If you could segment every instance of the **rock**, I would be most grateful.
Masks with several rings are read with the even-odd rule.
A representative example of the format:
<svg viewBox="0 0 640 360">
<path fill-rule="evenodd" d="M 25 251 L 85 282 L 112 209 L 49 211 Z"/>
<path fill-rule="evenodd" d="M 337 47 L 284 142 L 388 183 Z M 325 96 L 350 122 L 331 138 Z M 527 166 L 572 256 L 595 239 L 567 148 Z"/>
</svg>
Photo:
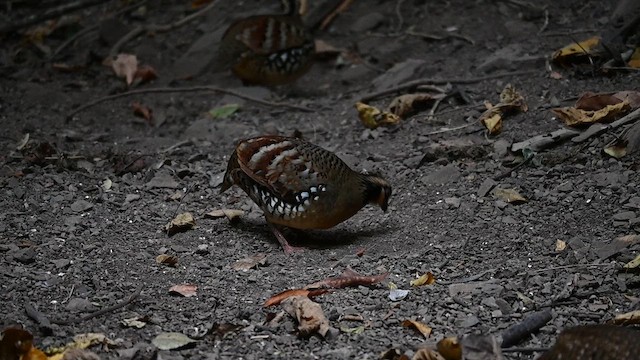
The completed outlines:
<svg viewBox="0 0 640 360">
<path fill-rule="evenodd" d="M 35 262 L 36 252 L 33 248 L 29 247 L 27 248 L 21 249 L 17 251 L 13 254 L 13 258 L 19 262 L 23 264 L 29 264 Z"/>
<path fill-rule="evenodd" d="M 477 192 L 478 197 L 486 197 L 489 193 L 497 184 L 497 182 L 490 178 L 486 178 L 483 182 L 479 188 Z"/>
<path fill-rule="evenodd" d="M 457 166 L 453 165 L 447 165 L 436 171 L 426 176 L 421 179 L 423 183 L 430 185 L 450 184 L 456 181 L 460 178 L 461 174 Z"/>
<path fill-rule="evenodd" d="M 612 217 L 614 221 L 627 221 L 635 218 L 636 216 L 634 211 L 623 211 L 613 215 L 613 217 Z"/>
<path fill-rule="evenodd" d="M 91 312 L 96 310 L 96 306 L 93 305 L 90 301 L 85 298 L 73 298 L 71 299 L 70 299 L 66 306 L 66 310 L 74 312 Z"/>
<path fill-rule="evenodd" d="M 416 59 L 408 59 L 403 62 L 398 63 L 384 73 L 373 80 L 372 83 L 376 90 L 382 90 L 396 86 L 407 81 L 415 78 L 416 74 L 421 67 L 425 65 L 425 61 Z"/>
<path fill-rule="evenodd" d="M 351 26 L 351 31 L 358 33 L 366 32 L 374 29 L 381 25 L 385 20 L 386 17 L 382 14 L 377 12 L 371 12 L 367 14 L 358 18 Z"/>
<path fill-rule="evenodd" d="M 93 207 L 93 204 L 85 200 L 81 199 L 71 204 L 70 208 L 75 212 L 83 212 L 89 210 Z"/>
</svg>

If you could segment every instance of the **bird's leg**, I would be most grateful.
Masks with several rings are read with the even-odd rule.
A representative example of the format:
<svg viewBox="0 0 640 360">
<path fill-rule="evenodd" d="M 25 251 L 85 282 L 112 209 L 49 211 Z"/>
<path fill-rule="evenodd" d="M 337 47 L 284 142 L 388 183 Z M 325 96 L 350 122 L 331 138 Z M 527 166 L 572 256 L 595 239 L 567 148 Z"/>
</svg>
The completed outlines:
<svg viewBox="0 0 640 360">
<path fill-rule="evenodd" d="M 286 255 L 289 255 L 295 252 L 304 250 L 304 248 L 300 247 L 295 247 L 290 245 L 285 237 L 277 226 L 269 222 L 267 222 L 274 235 L 275 235 L 278 241 L 282 247 Z"/>
</svg>

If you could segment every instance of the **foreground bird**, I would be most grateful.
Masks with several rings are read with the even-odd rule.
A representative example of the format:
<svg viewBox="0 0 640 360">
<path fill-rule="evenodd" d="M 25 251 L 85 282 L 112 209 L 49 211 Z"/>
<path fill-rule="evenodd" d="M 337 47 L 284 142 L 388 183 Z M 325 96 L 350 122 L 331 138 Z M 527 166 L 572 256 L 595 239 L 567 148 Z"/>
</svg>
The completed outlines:
<svg viewBox="0 0 640 360">
<path fill-rule="evenodd" d="M 292 82 L 308 71 L 312 64 L 315 52 L 315 46 L 313 38 L 302 23 L 296 0 L 283 0 L 284 14 L 258 15 L 241 19 L 231 24 L 222 37 L 219 50 L 219 59 L 226 64 L 231 64 L 231 71 L 246 84 L 269 85 L 279 85 Z"/>
<path fill-rule="evenodd" d="M 324 229 L 332 227 L 350 218 L 367 204 L 378 204 L 383 211 L 387 210 L 388 202 L 392 192 L 390 184 L 381 176 L 359 173 L 353 170 L 339 158 L 331 152 L 298 138 L 278 136 L 262 136 L 241 141 L 230 157 L 221 190 L 221 194 L 233 185 L 238 185 L 264 212 L 266 220 L 287 255 L 295 250 L 287 241 L 278 226 L 284 226 L 297 229 Z"/>
</svg>

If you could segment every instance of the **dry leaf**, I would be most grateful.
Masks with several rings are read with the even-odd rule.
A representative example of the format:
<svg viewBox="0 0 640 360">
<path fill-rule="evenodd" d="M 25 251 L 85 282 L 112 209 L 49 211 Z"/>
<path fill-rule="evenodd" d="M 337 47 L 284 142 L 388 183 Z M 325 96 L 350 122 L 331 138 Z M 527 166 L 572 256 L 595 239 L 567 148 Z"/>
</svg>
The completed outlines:
<svg viewBox="0 0 640 360">
<path fill-rule="evenodd" d="M 637 256 L 632 260 L 623 266 L 623 268 L 631 270 L 631 269 L 638 270 L 640 267 L 640 254 Z"/>
<path fill-rule="evenodd" d="M 191 213 L 186 212 L 176 216 L 172 221 L 165 225 L 165 229 L 168 235 L 170 236 L 179 232 L 183 232 L 192 229 L 196 224 L 194 219 Z"/>
<path fill-rule="evenodd" d="M 401 95 L 393 99 L 388 107 L 389 111 L 401 118 L 406 118 L 411 115 L 419 111 L 421 107 L 425 107 L 425 104 L 437 98 L 442 98 L 443 95 L 434 96 L 430 94 L 426 93 L 418 93 L 416 94 L 409 94 Z"/>
<path fill-rule="evenodd" d="M 181 333 L 171 332 L 165 332 L 161 333 L 152 340 L 152 344 L 156 346 L 159 350 L 172 350 L 184 348 L 193 345 L 197 340 L 192 339 Z"/>
<path fill-rule="evenodd" d="M 561 252 L 565 250 L 567 245 L 565 241 L 558 239 L 556 240 L 556 244 L 555 251 L 557 252 Z"/>
<path fill-rule="evenodd" d="M 255 255 L 247 257 L 243 259 L 238 260 L 231 265 L 233 269 L 237 270 L 246 271 L 250 270 L 250 269 L 258 266 L 259 265 L 265 265 L 266 263 L 267 255 L 263 253 L 259 253 Z"/>
<path fill-rule="evenodd" d="M 185 297 L 189 297 L 196 296 L 197 294 L 197 290 L 198 286 L 193 284 L 182 284 L 178 285 L 175 285 L 170 288 L 169 291 L 170 294 L 175 294 L 180 295 Z"/>
<path fill-rule="evenodd" d="M 156 263 L 161 264 L 172 267 L 176 266 L 178 262 L 178 258 L 176 256 L 172 255 L 165 254 L 161 254 L 156 257 Z"/>
<path fill-rule="evenodd" d="M 135 73 L 134 75 L 134 79 L 139 79 L 140 83 L 144 83 L 148 82 L 157 78 L 157 73 L 155 69 L 149 65 L 144 65 L 137 68 Z"/>
<path fill-rule="evenodd" d="M 402 322 L 402 326 L 405 327 L 411 328 L 417 331 L 421 334 L 426 338 L 430 338 L 429 337 L 432 331 L 432 328 L 418 321 L 414 320 L 405 320 Z"/>
<path fill-rule="evenodd" d="M 417 350 L 413 357 L 412 356 L 412 360 L 445 360 L 445 358 L 439 353 L 432 349 L 427 348 L 424 348 Z"/>
<path fill-rule="evenodd" d="M 496 135 L 502 132 L 502 117 L 500 113 L 495 113 L 488 117 L 481 117 L 480 121 L 487 129 L 489 135 Z"/>
<path fill-rule="evenodd" d="M 397 115 L 387 112 L 383 112 L 376 108 L 372 106 L 360 102 L 356 102 L 356 107 L 360 119 L 365 127 L 372 129 L 376 128 L 383 125 L 393 125 L 398 123 L 400 119 Z"/>
<path fill-rule="evenodd" d="M 232 209 L 217 209 L 205 214 L 205 217 L 216 219 L 223 217 L 226 217 L 229 221 L 233 221 L 240 218 L 240 217 L 244 215 L 244 211 L 240 210 Z"/>
<path fill-rule="evenodd" d="M 638 48 L 636 48 L 633 53 L 628 62 L 628 66 L 634 68 L 640 68 L 640 47 Z"/>
<path fill-rule="evenodd" d="M 427 272 L 418 278 L 410 281 L 410 285 L 413 286 L 431 285 L 435 283 L 435 279 L 434 275 L 430 272 Z"/>
<path fill-rule="evenodd" d="M 567 126 L 574 126 L 584 124 L 588 124 L 596 122 L 605 122 L 610 121 L 620 115 L 629 111 L 630 109 L 630 103 L 626 100 L 622 102 L 612 105 L 608 105 L 601 109 L 595 111 L 578 109 L 574 107 L 555 108 L 551 110 L 557 117 L 564 121 Z"/>
<path fill-rule="evenodd" d="M 528 107 L 523 96 L 517 92 L 517 91 L 511 84 L 507 84 L 500 94 L 500 102 L 494 106 L 489 103 L 485 103 L 487 110 L 479 117 L 479 121 L 486 127 L 490 135 L 494 135 L 499 134 L 502 130 L 502 120 L 505 114 L 515 111 L 524 112 L 528 111 Z"/>
<path fill-rule="evenodd" d="M 638 150 L 640 147 L 640 122 L 637 122 L 626 129 L 615 139 L 606 146 L 603 151 L 610 156 L 619 159 Z"/>
<path fill-rule="evenodd" d="M 637 310 L 625 313 L 616 315 L 614 319 L 610 320 L 610 323 L 617 325 L 629 325 L 640 324 L 640 310 Z"/>
<path fill-rule="evenodd" d="M 527 202 L 526 198 L 525 198 L 516 191 L 517 190 L 511 189 L 495 188 L 493 191 L 494 196 L 504 201 L 515 205 L 520 204 Z"/>
<path fill-rule="evenodd" d="M 360 326 L 359 326 L 351 328 L 345 326 L 341 326 L 340 329 L 341 332 L 351 334 L 360 334 L 364 332 L 365 327 L 362 325 Z"/>
<path fill-rule="evenodd" d="M 330 290 L 326 289 L 318 289 L 314 290 L 302 289 L 289 289 L 291 290 L 286 290 L 271 297 L 264 302 L 263 307 L 267 307 L 274 306 L 280 304 L 284 300 L 290 297 L 295 296 L 305 296 L 311 298 L 330 292 Z"/>
<path fill-rule="evenodd" d="M 330 288 L 342 288 L 354 286 L 369 286 L 381 282 L 388 276 L 388 272 L 372 276 L 363 276 L 350 269 L 346 269 L 340 277 L 331 277 L 305 286 L 305 289 Z"/>
<path fill-rule="evenodd" d="M 462 357 L 462 348 L 457 337 L 448 337 L 441 340 L 437 342 L 437 349 L 440 354 L 447 360 L 460 360 Z"/>
<path fill-rule="evenodd" d="M 528 106 L 525 101 L 524 97 L 510 84 L 507 84 L 500 94 L 500 103 L 495 106 L 496 107 L 501 108 L 503 112 L 507 111 L 516 110 L 522 112 L 528 112 Z"/>
<path fill-rule="evenodd" d="M 312 301 L 307 296 L 293 296 L 286 299 L 282 302 L 283 309 L 298 321 L 298 329 L 302 336 L 308 336 L 316 333 L 323 337 L 325 337 L 330 329 L 329 322 L 325 316 L 320 305 Z"/>
<path fill-rule="evenodd" d="M 135 316 L 137 317 L 123 319 L 121 322 L 122 325 L 127 327 L 138 328 L 138 329 L 142 328 L 146 326 L 147 322 L 142 320 L 149 320 L 142 317 L 141 317 Z"/>
<path fill-rule="evenodd" d="M 133 111 L 134 115 L 142 118 L 146 120 L 148 124 L 153 124 L 153 119 L 152 110 L 148 107 L 136 101 L 135 101 L 131 104 Z"/>
<path fill-rule="evenodd" d="M 588 56 L 590 51 L 600 44 L 601 37 L 595 36 L 586 40 L 577 43 L 573 43 L 566 46 L 561 49 L 556 51 L 552 56 L 552 60 L 555 62 L 565 64 L 570 64 L 583 57 Z"/>
<path fill-rule="evenodd" d="M 133 81 L 138 68 L 138 63 L 136 55 L 126 54 L 123 53 L 116 56 L 111 63 L 111 66 L 115 73 L 118 77 L 125 78 L 127 85 L 132 85 Z"/>
</svg>

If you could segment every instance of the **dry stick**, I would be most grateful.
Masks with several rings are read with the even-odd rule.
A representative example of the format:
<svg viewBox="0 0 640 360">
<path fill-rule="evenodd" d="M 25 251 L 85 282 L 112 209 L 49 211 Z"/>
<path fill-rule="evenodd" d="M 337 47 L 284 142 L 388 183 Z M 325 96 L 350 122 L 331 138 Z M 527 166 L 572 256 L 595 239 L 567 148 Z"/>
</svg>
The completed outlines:
<svg viewBox="0 0 640 360">
<path fill-rule="evenodd" d="M 77 318 L 68 320 L 64 320 L 58 319 L 51 321 L 57 324 L 66 325 L 83 322 L 102 315 L 109 313 L 124 307 L 130 304 L 137 299 L 140 295 L 144 285 L 139 285 L 137 289 L 125 300 L 119 303 L 109 307 L 99 310 L 95 312 L 82 317 Z"/>
<path fill-rule="evenodd" d="M 123 45 L 145 32 L 166 32 L 172 30 L 185 24 L 204 14 L 214 7 L 215 0 L 203 8 L 175 22 L 164 25 L 158 25 L 154 24 L 143 26 L 139 26 L 133 29 L 117 41 L 110 50 L 110 56 L 114 56 L 118 54 Z"/>
<path fill-rule="evenodd" d="M 640 118 L 640 107 L 625 116 L 607 125 L 599 124 L 594 124 L 588 129 L 582 132 L 576 130 L 564 128 L 559 129 L 551 133 L 541 134 L 520 142 L 512 144 L 511 149 L 512 152 L 518 152 L 526 148 L 528 148 L 534 151 L 539 151 L 545 148 L 563 141 L 569 139 L 577 143 L 582 142 L 602 133 L 636 121 Z"/>
<path fill-rule="evenodd" d="M 24 306 L 27 316 L 32 319 L 37 323 L 40 330 L 45 334 L 50 334 L 53 332 L 52 325 L 50 321 L 45 314 L 39 311 L 35 308 L 33 304 L 27 301 Z"/>
<path fill-rule="evenodd" d="M 508 176 L 512 173 L 528 164 L 528 163 L 532 161 L 535 156 L 531 155 L 515 166 L 509 169 L 508 169 L 502 173 L 497 175 L 493 178 L 494 181 L 498 181 Z"/>
<path fill-rule="evenodd" d="M 435 85 L 440 84 L 470 84 L 503 77 L 526 75 L 539 72 L 537 70 L 528 70 L 524 71 L 519 71 L 469 78 L 464 78 L 436 79 L 426 78 L 414 80 L 395 87 L 376 92 L 370 93 L 362 97 L 359 101 L 365 103 L 374 99 L 392 94 L 419 86 L 431 84 Z"/>
<path fill-rule="evenodd" d="M 78 10 L 102 4 L 105 0 L 80 0 L 70 3 L 66 3 L 64 4 L 49 10 L 42 14 L 31 16 L 23 20 L 13 24 L 10 24 L 0 27 L 0 33 L 4 33 L 14 31 L 37 23 L 64 15 L 72 12 Z"/>
<path fill-rule="evenodd" d="M 471 45 L 475 45 L 475 41 L 470 37 L 460 34 L 451 33 L 444 35 L 438 35 L 430 34 L 422 32 L 418 32 L 410 29 L 405 32 L 405 34 L 422 38 L 422 39 L 439 41 L 451 38 L 455 38 L 463 40 L 471 44 Z"/>
<path fill-rule="evenodd" d="M 503 331 L 502 336 L 503 340 L 501 346 L 503 348 L 507 348 L 518 343 L 528 336 L 542 327 L 552 319 L 552 314 L 550 309 L 545 309 L 534 313 L 524 318 L 521 322 L 511 326 Z"/>
<path fill-rule="evenodd" d="M 175 87 L 138 89 L 103 97 L 90 102 L 77 108 L 67 115 L 68 120 L 78 113 L 96 105 L 107 101 L 139 94 L 162 93 L 174 93 L 189 92 L 206 91 L 220 93 L 230 95 L 267 106 L 276 107 L 283 107 L 306 112 L 313 112 L 313 109 L 286 103 L 280 103 L 272 102 L 256 98 L 230 90 L 212 86 L 202 85 L 203 86 L 185 87 Z"/>
<path fill-rule="evenodd" d="M 347 10 L 347 9 L 354 0 L 343 0 L 341 4 L 328 15 L 323 19 L 319 26 L 320 31 L 321 30 L 325 30 L 334 19 L 336 17 L 341 13 Z"/>
</svg>

